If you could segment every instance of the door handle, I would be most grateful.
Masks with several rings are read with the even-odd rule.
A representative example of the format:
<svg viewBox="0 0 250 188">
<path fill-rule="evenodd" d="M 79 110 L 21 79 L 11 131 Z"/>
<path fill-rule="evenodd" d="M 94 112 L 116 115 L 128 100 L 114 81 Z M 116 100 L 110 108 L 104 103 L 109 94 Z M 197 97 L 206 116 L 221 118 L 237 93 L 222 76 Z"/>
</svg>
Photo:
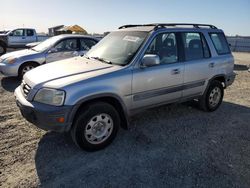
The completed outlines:
<svg viewBox="0 0 250 188">
<path fill-rule="evenodd" d="M 180 69 L 174 69 L 171 71 L 172 75 L 179 74 L 180 74 Z"/>
<path fill-rule="evenodd" d="M 215 63 L 209 63 L 209 67 L 212 68 L 215 66 Z"/>
<path fill-rule="evenodd" d="M 25 39 L 27 37 L 22 37 L 22 39 Z"/>
</svg>

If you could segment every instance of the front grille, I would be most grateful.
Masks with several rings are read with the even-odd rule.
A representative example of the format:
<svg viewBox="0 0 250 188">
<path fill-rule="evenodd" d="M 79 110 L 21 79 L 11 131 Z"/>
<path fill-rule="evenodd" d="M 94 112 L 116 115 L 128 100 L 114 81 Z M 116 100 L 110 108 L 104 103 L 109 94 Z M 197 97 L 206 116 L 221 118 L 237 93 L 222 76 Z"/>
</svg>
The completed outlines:
<svg viewBox="0 0 250 188">
<path fill-rule="evenodd" d="M 23 81 L 21 85 L 24 96 L 27 97 L 30 91 L 31 87 Z"/>
</svg>

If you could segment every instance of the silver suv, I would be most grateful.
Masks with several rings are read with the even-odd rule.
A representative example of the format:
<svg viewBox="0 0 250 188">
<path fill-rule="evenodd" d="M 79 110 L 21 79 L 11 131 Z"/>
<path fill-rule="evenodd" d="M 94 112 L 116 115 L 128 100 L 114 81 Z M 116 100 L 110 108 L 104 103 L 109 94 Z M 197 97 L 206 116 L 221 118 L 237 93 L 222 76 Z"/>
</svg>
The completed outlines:
<svg viewBox="0 0 250 188">
<path fill-rule="evenodd" d="M 129 117 L 137 112 L 149 108 L 169 103 L 198 99 L 201 108 L 206 111 L 215 111 L 220 105 L 223 99 L 224 89 L 234 81 L 235 75 L 233 71 L 234 60 L 225 37 L 223 31 L 211 25 L 199 24 L 149 24 L 147 25 L 126 25 L 121 27 L 116 31 L 112 32 L 91 49 L 85 56 L 81 56 L 41 66 L 25 74 L 22 83 L 15 91 L 16 101 L 23 116 L 29 121 L 42 129 L 62 132 L 70 131 L 74 142 L 81 148 L 87 150 L 99 150 L 110 144 L 115 137 L 119 127 L 128 128 Z"/>
</svg>

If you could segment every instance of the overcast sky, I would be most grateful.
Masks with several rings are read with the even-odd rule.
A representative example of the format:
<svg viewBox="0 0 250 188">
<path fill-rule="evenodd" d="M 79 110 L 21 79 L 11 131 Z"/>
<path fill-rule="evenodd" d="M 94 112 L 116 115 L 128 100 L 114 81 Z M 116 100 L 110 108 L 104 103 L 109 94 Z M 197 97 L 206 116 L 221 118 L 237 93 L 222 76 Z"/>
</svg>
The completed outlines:
<svg viewBox="0 0 250 188">
<path fill-rule="evenodd" d="M 69 25 L 78 24 L 90 33 L 101 33 L 114 30 L 124 24 L 137 24 L 163 22 L 175 22 L 208 23 L 223 29 L 227 35 L 233 35 L 237 34 L 250 36 L 250 0 L 209 0 L 205 1 L 201 0 L 142 0 L 124 0 L 120 1 L 116 0 L 57 0 L 1 0 L 0 5 L 0 30 L 7 29 L 11 29 L 19 27 L 31 27 L 36 29 L 40 32 L 48 32 L 48 27 L 52 27 L 58 25 Z"/>
</svg>

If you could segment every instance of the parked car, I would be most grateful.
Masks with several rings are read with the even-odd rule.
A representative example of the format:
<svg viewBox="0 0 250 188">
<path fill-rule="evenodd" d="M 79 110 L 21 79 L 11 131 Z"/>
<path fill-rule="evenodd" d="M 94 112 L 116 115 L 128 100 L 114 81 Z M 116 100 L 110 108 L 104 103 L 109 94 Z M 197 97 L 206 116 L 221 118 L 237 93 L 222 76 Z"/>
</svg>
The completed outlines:
<svg viewBox="0 0 250 188">
<path fill-rule="evenodd" d="M 24 48 L 26 44 L 34 42 L 38 42 L 46 39 L 49 37 L 38 37 L 38 36 L 35 29 L 27 28 L 17 28 L 19 29 L 12 30 L 5 33 L 0 34 L 0 56 L 6 53 L 7 48 Z"/>
<path fill-rule="evenodd" d="M 22 78 L 25 73 L 30 70 L 38 66 L 43 64 L 52 62 L 80 55 L 82 55 L 98 42 L 98 39 L 82 35 L 60 35 L 48 39 L 45 41 L 30 49 L 27 49 L 14 52 L 8 53 L 0 57 L 0 72 L 6 76 L 17 76 Z"/>
<path fill-rule="evenodd" d="M 199 101 L 200 106 L 203 110 L 211 112 L 216 110 L 222 102 L 224 91 L 234 81 L 235 75 L 233 71 L 234 65 L 234 60 L 225 37 L 223 31 L 211 25 L 197 24 L 151 24 L 147 25 L 131 25 L 123 26 L 117 31 L 112 32 L 103 39 L 84 56 L 61 61 L 39 67 L 25 74 L 22 84 L 15 91 L 16 101 L 23 116 L 29 121 L 42 129 L 62 132 L 69 131 L 75 143 L 84 150 L 99 150 L 110 144 L 115 137 L 119 127 L 128 128 L 129 118 L 135 113 L 145 109 L 169 103 L 186 101 L 195 99 Z"/>
</svg>

